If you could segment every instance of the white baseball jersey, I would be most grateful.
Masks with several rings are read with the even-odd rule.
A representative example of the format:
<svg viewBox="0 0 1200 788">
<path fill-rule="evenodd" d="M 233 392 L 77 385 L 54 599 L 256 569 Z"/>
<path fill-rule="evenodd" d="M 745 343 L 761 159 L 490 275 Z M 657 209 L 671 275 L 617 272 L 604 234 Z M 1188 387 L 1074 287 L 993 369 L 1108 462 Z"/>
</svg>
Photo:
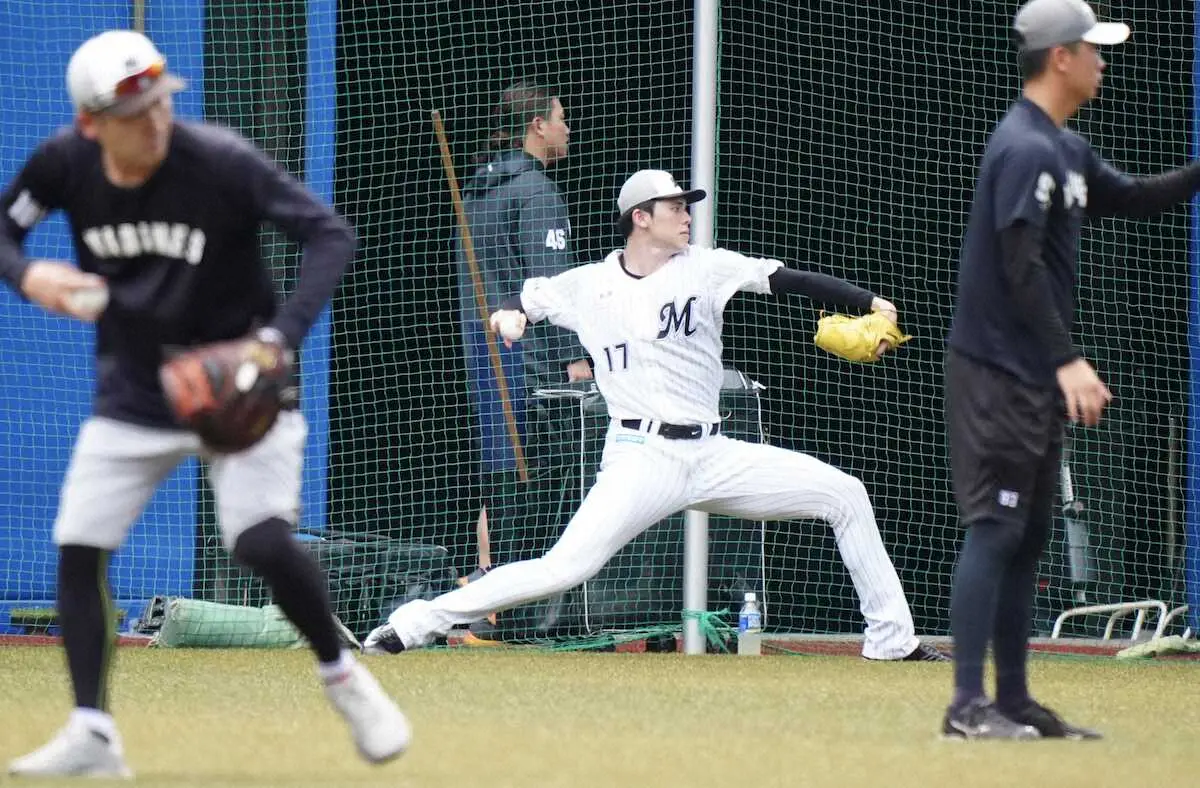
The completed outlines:
<svg viewBox="0 0 1200 788">
<path fill-rule="evenodd" d="M 710 424 L 720 421 L 718 405 L 723 376 L 721 337 L 724 307 L 738 290 L 770 294 L 769 276 L 784 264 L 777 260 L 748 257 L 728 250 L 689 246 L 649 276 L 637 277 L 624 269 L 621 250 L 612 251 L 603 262 L 581 266 L 553 277 L 528 279 L 521 293 L 522 306 L 530 321 L 546 320 L 576 332 L 593 360 L 595 379 L 613 419 L 652 419 L 675 424 Z"/>
</svg>

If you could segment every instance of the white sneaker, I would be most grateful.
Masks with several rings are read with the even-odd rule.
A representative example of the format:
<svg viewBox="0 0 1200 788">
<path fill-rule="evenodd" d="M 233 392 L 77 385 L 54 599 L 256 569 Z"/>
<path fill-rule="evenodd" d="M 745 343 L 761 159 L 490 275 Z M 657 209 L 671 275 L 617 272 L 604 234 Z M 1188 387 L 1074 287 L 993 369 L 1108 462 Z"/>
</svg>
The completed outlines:
<svg viewBox="0 0 1200 788">
<path fill-rule="evenodd" d="M 98 731 L 77 720 L 72 719 L 47 744 L 35 751 L 12 761 L 8 768 L 9 775 L 18 776 L 75 776 L 129 778 L 133 776 L 124 759 L 123 748 L 119 736 L 115 731 L 110 735 Z"/>
<path fill-rule="evenodd" d="M 382 763 L 398 757 L 406 751 L 411 739 L 411 728 L 407 719 L 366 668 L 356 662 L 343 678 L 325 685 L 326 694 L 349 725 L 359 753 L 371 763 Z"/>
</svg>

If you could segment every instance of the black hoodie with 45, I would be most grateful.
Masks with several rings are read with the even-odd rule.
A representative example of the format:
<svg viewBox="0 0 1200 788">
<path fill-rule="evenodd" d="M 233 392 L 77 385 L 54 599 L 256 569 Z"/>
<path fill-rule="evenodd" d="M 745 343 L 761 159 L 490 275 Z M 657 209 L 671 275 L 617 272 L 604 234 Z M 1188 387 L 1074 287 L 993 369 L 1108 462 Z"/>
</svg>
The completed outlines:
<svg viewBox="0 0 1200 788">
<path fill-rule="evenodd" d="M 477 261 L 484 284 L 488 314 L 496 310 L 504 300 L 519 293 L 526 278 L 554 276 L 573 267 L 568 209 L 556 185 L 545 173 L 542 162 L 520 149 L 501 153 L 479 169 L 465 182 L 463 201 Z M 574 333 L 545 322 L 530 326 L 521 342 L 525 391 L 567 382 L 566 365 L 588 356 Z M 460 319 L 469 368 L 474 376 L 492 374 L 487 358 L 472 358 L 479 353 L 479 335 L 484 326 L 472 279 L 460 241 L 457 249 Z M 494 386 L 474 379 L 468 382 L 474 388 L 490 389 Z M 514 396 L 521 397 L 522 391 L 513 391 Z"/>
</svg>

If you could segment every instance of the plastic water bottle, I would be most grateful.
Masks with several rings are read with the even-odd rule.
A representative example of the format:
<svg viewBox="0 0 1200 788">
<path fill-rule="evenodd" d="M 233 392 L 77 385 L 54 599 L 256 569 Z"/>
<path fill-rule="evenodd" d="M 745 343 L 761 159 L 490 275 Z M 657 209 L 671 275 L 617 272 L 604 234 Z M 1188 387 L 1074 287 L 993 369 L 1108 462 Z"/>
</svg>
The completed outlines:
<svg viewBox="0 0 1200 788">
<path fill-rule="evenodd" d="M 738 655 L 761 655 L 762 616 L 756 594 L 748 591 L 744 596 L 744 603 L 739 613 L 738 624 L 737 651 Z"/>
</svg>

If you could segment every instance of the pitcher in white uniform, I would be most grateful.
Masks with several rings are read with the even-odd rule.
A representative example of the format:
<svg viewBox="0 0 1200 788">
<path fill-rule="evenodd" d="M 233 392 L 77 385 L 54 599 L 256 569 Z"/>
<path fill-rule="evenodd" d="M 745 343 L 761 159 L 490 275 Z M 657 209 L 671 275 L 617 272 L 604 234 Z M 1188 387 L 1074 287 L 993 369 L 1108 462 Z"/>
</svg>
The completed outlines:
<svg viewBox="0 0 1200 788">
<path fill-rule="evenodd" d="M 627 243 L 598 263 L 581 266 L 552 277 L 532 278 L 490 318 L 491 328 L 508 343 L 521 337 L 527 322 L 547 321 L 575 332 L 595 363 L 595 381 L 607 404 L 611 422 L 596 482 L 552 549 L 540 558 L 496 567 L 479 580 L 430 600 L 415 600 L 400 607 L 364 641 L 367 652 L 395 653 L 427 645 L 456 626 L 478 621 L 489 614 L 566 591 L 593 577 L 614 554 L 648 527 L 681 510 L 692 509 L 750 520 L 818 519 L 829 523 L 857 593 L 866 623 L 863 657 L 878 660 L 944 661 L 946 656 L 918 640 L 905 594 L 881 539 L 867 492 L 859 480 L 811 456 L 767 445 L 747 443 L 720 435 L 718 401 L 723 371 L 721 337 L 725 304 L 738 290 L 766 294 L 798 293 L 823 302 L 885 313 L 895 322 L 897 309 L 887 301 L 835 277 L 787 268 L 779 261 L 690 245 L 690 204 L 706 197 L 704 190 L 682 190 L 667 171 L 641 170 L 629 178 L 620 190 L 618 227 Z"/>
</svg>

